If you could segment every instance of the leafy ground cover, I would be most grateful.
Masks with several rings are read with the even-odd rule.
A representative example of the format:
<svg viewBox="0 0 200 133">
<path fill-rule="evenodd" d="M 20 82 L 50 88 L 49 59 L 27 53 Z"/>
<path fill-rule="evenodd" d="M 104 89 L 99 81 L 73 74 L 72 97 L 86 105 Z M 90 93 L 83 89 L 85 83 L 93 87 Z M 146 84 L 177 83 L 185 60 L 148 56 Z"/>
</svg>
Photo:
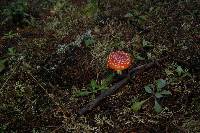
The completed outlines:
<svg viewBox="0 0 200 133">
<path fill-rule="evenodd" d="M 71 132 L 120 132 L 131 133 L 135 132 L 140 133 L 167 133 L 200 132 L 200 96 L 199 98 L 200 90 L 200 24 L 200 3 L 197 1 L 166 1 L 160 2 L 147 0 L 143 1 L 129 0 L 120 1 L 110 0 L 104 0 L 100 1 L 94 0 L 89 1 L 83 0 L 32 1 L 20 0 L 14 1 L 0 1 L 1 8 L 0 13 L 0 112 L 0 131 L 4 133 L 9 132 L 26 132 L 39 133 L 56 132 L 60 133 Z M 166 58 L 165 60 L 150 68 L 142 70 L 138 70 L 128 83 L 112 95 L 103 100 L 99 105 L 86 114 L 79 116 L 78 111 L 84 106 L 110 87 L 117 81 L 113 80 L 110 76 L 113 72 L 106 67 L 106 63 L 109 53 L 116 50 L 123 50 L 131 54 L 134 59 L 133 67 L 139 66 L 153 61 L 157 59 Z"/>
</svg>

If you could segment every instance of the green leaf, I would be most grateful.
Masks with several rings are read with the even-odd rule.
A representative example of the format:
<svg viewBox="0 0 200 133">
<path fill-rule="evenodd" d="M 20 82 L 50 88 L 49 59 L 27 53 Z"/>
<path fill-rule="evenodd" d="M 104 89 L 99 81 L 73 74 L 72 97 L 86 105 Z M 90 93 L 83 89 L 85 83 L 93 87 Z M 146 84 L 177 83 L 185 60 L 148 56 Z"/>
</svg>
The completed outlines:
<svg viewBox="0 0 200 133">
<path fill-rule="evenodd" d="M 109 87 L 106 86 L 108 86 L 106 82 L 107 81 L 102 80 L 100 85 L 98 86 L 98 90 L 102 91 L 100 90 L 105 90 Z"/>
<path fill-rule="evenodd" d="M 98 7 L 97 1 L 94 0 L 92 1 L 86 5 L 85 9 L 84 10 L 85 15 L 89 17 L 91 17 L 95 16 L 95 15 L 98 11 L 99 10 Z"/>
<path fill-rule="evenodd" d="M 99 86 L 98 85 L 98 90 L 103 91 L 107 90 L 109 85 L 113 79 L 113 76 L 115 75 L 111 74 L 109 75 L 105 78 L 106 79 L 101 80 L 101 82 Z"/>
<path fill-rule="evenodd" d="M 94 4 L 95 5 L 96 5 L 98 1 L 96 0 L 90 0 L 90 3 Z"/>
<path fill-rule="evenodd" d="M 143 47 L 153 47 L 153 45 L 149 42 L 144 39 L 143 39 L 142 43 Z"/>
<path fill-rule="evenodd" d="M 5 69 L 5 65 L 6 59 L 4 60 L 0 60 L 0 72 L 1 72 Z"/>
<path fill-rule="evenodd" d="M 137 112 L 141 109 L 142 105 L 147 101 L 145 100 L 138 102 L 134 102 L 131 107 L 131 109 L 135 112 Z"/>
<path fill-rule="evenodd" d="M 108 74 L 108 78 L 107 76 L 105 80 L 102 81 L 105 82 L 107 84 L 108 84 L 114 79 L 112 78 L 116 75 L 113 73 L 109 75 Z"/>
<path fill-rule="evenodd" d="M 140 53 L 136 54 L 136 57 L 134 57 L 138 60 L 145 60 L 145 58 L 139 55 L 141 54 Z"/>
<path fill-rule="evenodd" d="M 146 21 L 147 20 L 147 16 L 145 15 L 141 16 L 139 16 L 139 19 L 143 20 L 141 21 Z"/>
<path fill-rule="evenodd" d="M 95 80 L 91 80 L 90 87 L 91 85 L 91 90 L 95 90 L 98 86 Z"/>
<path fill-rule="evenodd" d="M 84 39 L 84 42 L 86 46 L 89 46 L 95 43 L 94 39 L 92 38 L 87 38 L 89 39 Z"/>
<path fill-rule="evenodd" d="M 186 72 L 186 73 L 182 75 L 182 77 L 186 77 L 187 76 L 191 78 L 192 78 L 192 75 L 188 72 Z"/>
<path fill-rule="evenodd" d="M 152 55 L 149 51 L 147 54 L 148 59 L 152 59 Z"/>
<path fill-rule="evenodd" d="M 153 93 L 152 88 L 151 90 L 151 85 L 146 85 L 144 88 L 146 92 L 150 94 Z"/>
<path fill-rule="evenodd" d="M 161 94 L 166 95 L 172 95 L 172 93 L 170 91 L 164 90 L 160 92 Z"/>
<path fill-rule="evenodd" d="M 172 75 L 174 75 L 172 71 L 168 69 L 165 69 L 165 74 L 166 72 L 167 76 Z"/>
<path fill-rule="evenodd" d="M 184 71 L 181 66 L 177 66 L 176 70 L 175 70 L 178 74 L 178 76 L 181 76 L 184 72 Z"/>
<path fill-rule="evenodd" d="M 16 51 L 17 50 L 13 47 L 9 48 L 8 49 L 8 54 L 11 55 L 15 55 Z"/>
<path fill-rule="evenodd" d="M 86 35 L 83 39 L 84 42 L 86 46 L 89 46 L 95 43 L 95 42 L 94 38 L 90 35 Z"/>
<path fill-rule="evenodd" d="M 0 126 L 0 133 L 6 133 L 7 125 L 7 124 Z"/>
<path fill-rule="evenodd" d="M 157 92 L 155 94 L 156 98 L 162 98 L 163 96 L 161 93 Z"/>
<path fill-rule="evenodd" d="M 161 106 L 157 101 L 158 100 L 155 100 L 154 109 L 157 113 L 160 113 L 162 111 L 162 107 Z"/>
<path fill-rule="evenodd" d="M 91 93 L 87 91 L 80 91 L 76 93 L 75 96 L 79 97 L 86 96 L 87 96 Z"/>
<path fill-rule="evenodd" d="M 132 13 L 131 13 L 127 13 L 127 14 L 123 16 L 129 18 L 134 16 L 133 15 Z"/>
<path fill-rule="evenodd" d="M 135 16 L 139 16 L 140 14 L 138 10 L 133 9 L 133 12 Z"/>
<path fill-rule="evenodd" d="M 154 7 L 151 7 L 149 10 L 149 12 L 152 12 L 154 9 Z"/>
<path fill-rule="evenodd" d="M 162 88 L 164 88 L 167 84 L 166 80 L 161 79 L 157 79 L 159 80 L 156 80 L 157 91 L 160 92 Z"/>
<path fill-rule="evenodd" d="M 98 89 L 98 91 L 101 91 L 101 93 L 106 91 L 108 88 L 109 87 L 104 86 L 100 86 Z"/>
</svg>

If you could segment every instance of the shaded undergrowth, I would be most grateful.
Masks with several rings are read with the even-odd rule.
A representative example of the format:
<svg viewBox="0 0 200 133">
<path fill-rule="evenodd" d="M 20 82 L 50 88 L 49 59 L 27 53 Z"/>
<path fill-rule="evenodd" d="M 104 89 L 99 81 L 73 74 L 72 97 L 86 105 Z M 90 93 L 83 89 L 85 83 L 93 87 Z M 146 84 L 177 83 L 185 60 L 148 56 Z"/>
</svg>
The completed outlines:
<svg viewBox="0 0 200 133">
<path fill-rule="evenodd" d="M 106 0 L 99 3 L 89 3 L 85 1 L 60 1 L 47 3 L 43 1 L 39 2 L 34 2 L 22 3 L 24 10 L 20 10 L 21 16 L 25 22 L 15 23 L 12 18 L 14 13 L 4 15 L 1 20 L 9 16 L 8 23 L 2 23 L 0 27 L 1 31 L 0 36 L 0 102 L 0 132 L 6 132 L 90 132 L 145 132 L 199 132 L 199 114 L 200 108 L 199 101 L 200 73 L 199 18 L 199 5 L 197 1 L 162 2 L 142 1 L 138 2 L 134 1 L 128 1 L 118 2 L 111 0 Z M 92 80 L 99 85 L 112 72 L 105 67 L 108 54 L 114 50 L 123 50 L 129 52 L 134 58 L 134 63 L 133 67 L 167 56 L 166 60 L 147 70 L 139 70 L 129 83 L 122 88 L 116 93 L 104 100 L 100 105 L 84 116 L 78 116 L 77 111 L 100 94 L 99 92 L 92 96 L 87 96 L 77 97 L 76 93 L 89 88 Z M 165 79 L 169 84 L 164 88 L 173 94 L 158 100 L 162 107 L 161 113 L 156 113 L 153 108 L 155 102 L 150 100 L 146 102 L 138 112 L 134 112 L 131 108 L 133 102 L 144 100 L 150 96 L 144 90 L 145 85 L 154 84 L 157 79 Z M 7 5 L 5 4 L 1 11 L 6 11 Z M 98 6 L 98 10 L 94 10 L 93 6 Z"/>
</svg>

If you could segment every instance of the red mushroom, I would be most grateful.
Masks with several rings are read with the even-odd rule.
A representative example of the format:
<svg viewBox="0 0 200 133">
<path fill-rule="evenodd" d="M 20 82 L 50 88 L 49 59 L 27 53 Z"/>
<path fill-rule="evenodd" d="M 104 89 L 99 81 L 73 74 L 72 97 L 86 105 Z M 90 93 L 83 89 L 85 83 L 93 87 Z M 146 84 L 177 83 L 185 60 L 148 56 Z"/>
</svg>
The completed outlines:
<svg viewBox="0 0 200 133">
<path fill-rule="evenodd" d="M 118 74 L 121 74 L 122 72 L 122 70 L 126 69 L 131 66 L 132 60 L 131 56 L 129 56 L 131 55 L 123 51 L 114 51 L 116 52 L 111 52 L 108 58 L 107 64 L 107 68 L 108 67 L 114 70 L 115 72 L 116 70 Z"/>
</svg>

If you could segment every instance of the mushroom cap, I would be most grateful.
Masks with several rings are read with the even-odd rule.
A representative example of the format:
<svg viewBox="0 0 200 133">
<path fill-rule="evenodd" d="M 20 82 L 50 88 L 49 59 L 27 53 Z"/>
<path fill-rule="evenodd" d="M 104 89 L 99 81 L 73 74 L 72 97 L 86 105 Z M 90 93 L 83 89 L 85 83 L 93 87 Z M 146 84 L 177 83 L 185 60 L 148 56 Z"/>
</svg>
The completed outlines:
<svg viewBox="0 0 200 133">
<path fill-rule="evenodd" d="M 130 55 L 130 54 L 127 53 L 123 51 L 114 51 L 116 52 L 111 52 L 108 57 L 107 66 L 108 67 L 116 71 L 121 71 L 128 68 L 128 66 L 129 68 L 132 62 L 132 59 Z"/>
</svg>

